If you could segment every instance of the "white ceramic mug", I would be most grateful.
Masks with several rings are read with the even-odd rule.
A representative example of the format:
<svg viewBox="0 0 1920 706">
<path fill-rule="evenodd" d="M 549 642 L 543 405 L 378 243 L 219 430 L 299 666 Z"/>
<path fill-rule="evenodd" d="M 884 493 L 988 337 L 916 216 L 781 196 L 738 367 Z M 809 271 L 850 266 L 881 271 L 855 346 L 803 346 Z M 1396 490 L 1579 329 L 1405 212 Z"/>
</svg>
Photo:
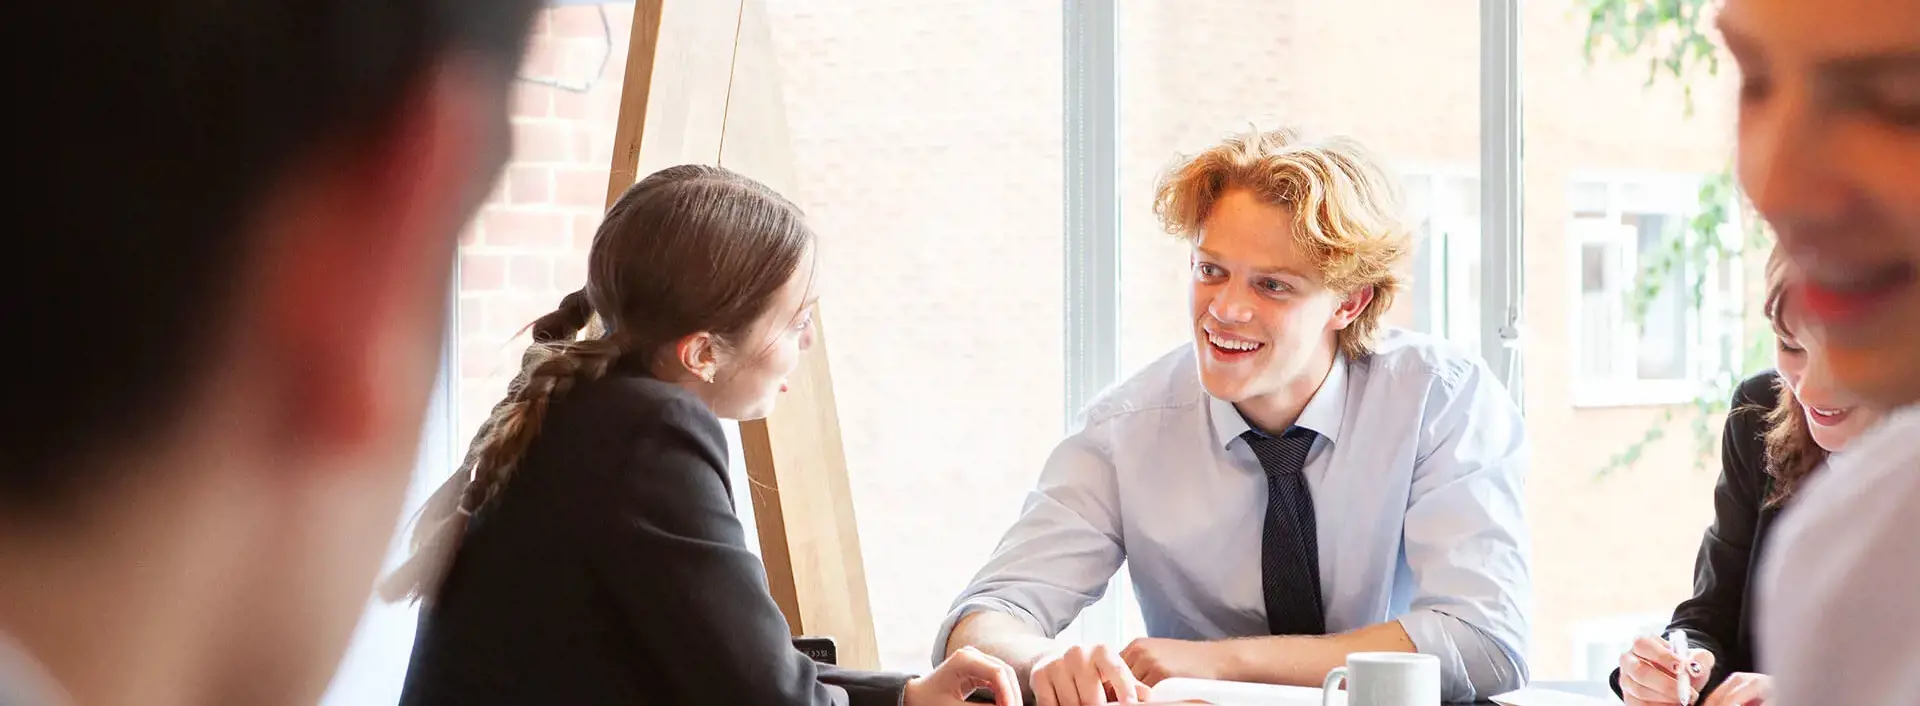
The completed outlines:
<svg viewBox="0 0 1920 706">
<path fill-rule="evenodd" d="M 1349 653 L 1346 665 L 1332 669 L 1323 683 L 1323 706 L 1331 703 L 1340 681 L 1346 679 L 1346 706 L 1435 706 L 1440 703 L 1440 686 L 1439 663 L 1437 657 L 1424 654 L 1384 652 Z"/>
</svg>

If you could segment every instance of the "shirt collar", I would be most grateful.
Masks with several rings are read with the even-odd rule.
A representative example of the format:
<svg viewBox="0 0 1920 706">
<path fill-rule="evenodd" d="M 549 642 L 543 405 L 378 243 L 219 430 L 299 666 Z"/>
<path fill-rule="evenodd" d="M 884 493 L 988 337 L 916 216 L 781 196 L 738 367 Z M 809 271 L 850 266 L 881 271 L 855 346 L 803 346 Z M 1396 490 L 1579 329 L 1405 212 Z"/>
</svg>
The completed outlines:
<svg viewBox="0 0 1920 706">
<path fill-rule="evenodd" d="M 19 703 L 31 706 L 54 706 L 72 703 L 70 699 L 26 650 L 4 632 L 0 632 L 0 703 L 9 704 Z"/>
<path fill-rule="evenodd" d="M 1294 425 L 1311 430 L 1324 437 L 1330 442 L 1337 442 L 1343 423 L 1347 398 L 1348 362 L 1345 354 L 1337 354 L 1335 360 L 1322 384 L 1303 409 Z M 1208 394 L 1209 413 L 1219 444 L 1223 448 L 1252 428 L 1234 404 Z"/>
</svg>

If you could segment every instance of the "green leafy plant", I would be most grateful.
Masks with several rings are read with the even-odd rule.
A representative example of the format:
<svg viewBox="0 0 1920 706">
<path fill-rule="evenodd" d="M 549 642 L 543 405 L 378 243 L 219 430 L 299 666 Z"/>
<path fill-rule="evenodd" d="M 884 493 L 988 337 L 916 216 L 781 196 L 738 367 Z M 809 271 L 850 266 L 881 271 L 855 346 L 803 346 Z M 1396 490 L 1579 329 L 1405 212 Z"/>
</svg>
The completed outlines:
<svg viewBox="0 0 1920 706">
<path fill-rule="evenodd" d="M 1664 78 L 1677 82 L 1685 98 L 1685 114 L 1693 114 L 1693 85 L 1720 75 L 1720 54 L 1709 22 L 1717 0 L 1580 0 L 1588 23 L 1582 50 L 1589 65 L 1605 60 L 1646 62 L 1648 89 Z M 1684 302 L 1699 318 L 1730 314 L 1705 310 L 1707 274 L 1714 263 L 1725 261 L 1744 266 L 1746 253 L 1763 251 L 1772 240 L 1737 188 L 1730 160 L 1720 171 L 1701 182 L 1694 214 L 1686 223 L 1663 234 L 1664 241 L 1653 257 L 1643 258 L 1627 298 L 1634 325 L 1644 327 L 1645 316 L 1679 272 L 1685 276 Z M 1609 458 L 1599 475 L 1634 465 L 1685 416 L 1696 441 L 1696 467 L 1704 467 L 1717 451 L 1719 436 L 1716 422 L 1727 412 L 1730 397 L 1745 373 L 1767 365 L 1771 337 L 1748 335 L 1745 349 L 1720 358 L 1692 401 L 1665 408 L 1658 419 L 1640 437 Z M 1744 232 L 1731 235 L 1728 226 L 1738 216 Z M 1745 322 L 1735 313 L 1730 326 L 1745 327 Z"/>
<path fill-rule="evenodd" d="M 1700 76 L 1716 76 L 1719 70 L 1719 49 L 1713 40 L 1708 16 L 1718 3 L 1714 0 L 1582 0 L 1589 21 L 1582 52 L 1589 63 L 1594 63 L 1598 54 L 1609 54 L 1621 59 L 1642 59 L 1648 64 L 1647 85 L 1652 86 L 1663 72 L 1680 82 L 1690 113 L 1692 106 L 1692 78 Z"/>
</svg>

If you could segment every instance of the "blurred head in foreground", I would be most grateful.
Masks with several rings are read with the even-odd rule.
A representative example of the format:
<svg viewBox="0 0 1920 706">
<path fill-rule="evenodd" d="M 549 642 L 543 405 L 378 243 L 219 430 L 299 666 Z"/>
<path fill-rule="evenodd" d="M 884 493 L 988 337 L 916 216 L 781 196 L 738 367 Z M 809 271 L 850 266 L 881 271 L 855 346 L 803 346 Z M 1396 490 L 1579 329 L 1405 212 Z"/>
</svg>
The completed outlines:
<svg viewBox="0 0 1920 706">
<path fill-rule="evenodd" d="M 267 2 L 149 0 L 111 5 L 40 3 L 21 8 L 9 21 L 35 28 L 38 69 L 18 75 L 17 95 L 34 96 L 11 164 L 19 264 L 3 279 L 6 323 L 19 361 L 0 406 L 0 660 L 0 702 L 27 691 L 80 704 L 311 703 L 323 691 L 345 646 L 397 521 L 439 355 L 456 234 L 484 198 L 508 153 L 507 96 L 537 4 L 536 0 L 426 0 Z"/>
</svg>

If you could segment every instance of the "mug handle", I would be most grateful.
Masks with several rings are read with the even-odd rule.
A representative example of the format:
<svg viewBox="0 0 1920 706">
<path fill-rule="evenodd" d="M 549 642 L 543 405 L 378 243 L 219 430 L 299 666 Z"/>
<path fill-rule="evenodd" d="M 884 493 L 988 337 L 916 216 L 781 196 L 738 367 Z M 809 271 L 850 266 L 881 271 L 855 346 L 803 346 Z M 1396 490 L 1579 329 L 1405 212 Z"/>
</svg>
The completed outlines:
<svg viewBox="0 0 1920 706">
<path fill-rule="evenodd" d="M 1332 702 L 1332 695 L 1336 690 L 1336 686 L 1347 677 L 1349 672 L 1347 666 L 1339 666 L 1329 671 L 1323 683 L 1323 691 L 1322 706 L 1329 706 Z"/>
</svg>

